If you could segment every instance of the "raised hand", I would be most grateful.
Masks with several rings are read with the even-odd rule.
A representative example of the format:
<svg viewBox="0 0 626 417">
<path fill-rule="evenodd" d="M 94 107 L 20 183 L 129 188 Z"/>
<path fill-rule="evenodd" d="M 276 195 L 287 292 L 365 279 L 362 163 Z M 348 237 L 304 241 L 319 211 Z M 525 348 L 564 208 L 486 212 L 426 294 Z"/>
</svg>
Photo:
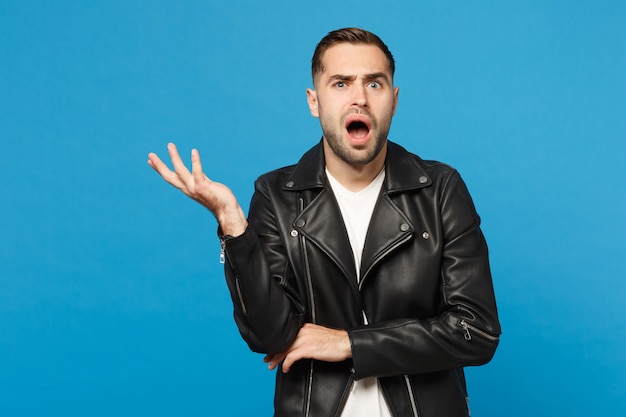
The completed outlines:
<svg viewBox="0 0 626 417">
<path fill-rule="evenodd" d="M 169 143 L 167 147 L 174 171 L 170 170 L 166 164 L 154 153 L 148 153 L 148 164 L 167 182 L 210 210 L 216 218 L 221 228 L 223 234 L 237 236 L 243 233 L 248 225 L 244 214 L 233 193 L 227 186 L 210 180 L 203 172 L 199 153 L 195 148 L 191 151 L 192 169 L 191 173 L 181 159 L 176 147 L 173 143 Z"/>
</svg>

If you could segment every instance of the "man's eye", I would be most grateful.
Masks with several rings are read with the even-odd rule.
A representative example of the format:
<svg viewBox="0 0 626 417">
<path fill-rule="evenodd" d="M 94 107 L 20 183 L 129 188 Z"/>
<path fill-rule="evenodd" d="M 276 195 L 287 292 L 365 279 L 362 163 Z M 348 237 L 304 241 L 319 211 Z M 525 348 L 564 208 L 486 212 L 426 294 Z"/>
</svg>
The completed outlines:
<svg viewBox="0 0 626 417">
<path fill-rule="evenodd" d="M 335 83 L 335 86 L 339 88 L 343 88 L 345 87 L 345 83 L 341 81 L 339 81 Z"/>
<path fill-rule="evenodd" d="M 381 88 L 381 84 L 380 83 L 376 81 L 373 81 L 368 84 L 370 88 L 372 88 L 376 89 Z"/>
</svg>

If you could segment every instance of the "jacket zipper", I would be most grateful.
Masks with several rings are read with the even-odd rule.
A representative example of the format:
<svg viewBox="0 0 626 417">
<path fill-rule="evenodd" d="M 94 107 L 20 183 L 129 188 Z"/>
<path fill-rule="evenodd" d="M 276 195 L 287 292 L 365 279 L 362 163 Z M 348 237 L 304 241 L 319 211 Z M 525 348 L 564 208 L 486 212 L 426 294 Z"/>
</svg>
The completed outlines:
<svg viewBox="0 0 626 417">
<path fill-rule="evenodd" d="M 306 276 L 307 290 L 309 297 L 311 312 L 311 322 L 316 325 L 315 302 L 312 281 L 309 264 L 307 247 L 306 242 L 305 236 L 302 234 L 300 234 L 300 238 L 301 246 L 303 257 L 305 274 Z M 303 211 L 303 200 L 301 197 L 299 200 L 299 213 Z"/>
<path fill-rule="evenodd" d="M 462 328 L 464 332 L 464 336 L 465 340 L 470 341 L 472 340 L 472 332 L 473 332 L 489 340 L 494 341 L 499 341 L 500 337 L 492 335 L 470 324 L 464 319 L 459 322 L 458 326 Z"/>
<path fill-rule="evenodd" d="M 312 281 L 310 272 L 306 241 L 304 235 L 300 233 L 300 240 L 303 257 L 306 280 L 311 312 L 311 322 L 316 325 L 315 302 Z M 305 412 L 304 416 L 307 417 L 310 415 L 310 410 L 312 394 L 312 390 L 314 367 L 312 359 L 310 362 L 308 384 L 305 403 Z M 299 207 L 298 214 L 302 213 L 304 203 L 302 198 L 299 198 Z"/>
<path fill-rule="evenodd" d="M 226 244 L 224 238 L 220 238 L 220 244 L 221 248 L 220 251 L 219 260 L 220 264 L 225 264 L 225 248 Z"/>
<path fill-rule="evenodd" d="M 396 244 L 389 248 L 381 254 L 378 258 L 378 259 L 382 259 L 383 258 L 400 246 L 406 242 L 411 239 L 412 235 L 411 233 L 404 238 L 396 243 Z M 369 273 L 369 272 L 377 262 L 376 260 L 375 262 L 373 262 L 369 269 L 363 274 L 362 273 L 362 277 L 359 282 L 358 288 L 361 290 L 363 282 L 365 281 L 365 279 Z"/>
<path fill-rule="evenodd" d="M 316 323 L 315 304 L 312 283 L 309 268 L 308 258 L 306 250 L 306 243 L 303 235 L 301 238 L 301 242 L 303 250 L 304 261 L 307 280 L 307 289 L 309 293 L 310 304 L 311 312 L 311 321 L 314 325 Z M 313 362 L 311 359 L 310 363 L 309 376 L 305 409 L 305 417 L 308 417 L 310 412 L 311 397 L 312 393 L 313 367 Z"/>
<path fill-rule="evenodd" d="M 309 417 L 310 413 L 311 401 L 312 394 L 313 372 L 313 362 L 311 359 L 310 363 L 309 376 L 307 385 L 307 391 L 305 405 L 305 411 L 304 415 L 305 417 Z"/>
<path fill-rule="evenodd" d="M 419 417 L 419 413 L 418 412 L 416 403 L 412 388 L 412 384 L 411 383 L 408 375 L 404 375 L 404 377 L 407 389 L 409 395 L 410 401 L 413 417 Z"/>
<path fill-rule="evenodd" d="M 349 394 L 352 390 L 354 383 L 354 368 L 351 367 L 350 372 L 350 376 L 345 388 L 340 399 L 338 406 L 334 414 L 335 417 L 340 416 L 342 412 L 348 398 Z"/>
<path fill-rule="evenodd" d="M 247 309 L 243 300 L 243 299 L 240 287 L 240 283 L 238 278 L 235 279 L 236 288 L 239 300 L 242 310 L 243 315 L 247 314 Z"/>
<path fill-rule="evenodd" d="M 241 308 L 243 314 L 247 314 L 247 309 L 244 302 L 241 291 L 239 279 L 235 276 L 235 282 L 236 290 L 238 298 Z M 224 238 L 220 238 L 220 243 L 221 247 L 220 254 L 220 263 L 224 265 L 226 256 L 225 251 L 226 243 Z"/>
<path fill-rule="evenodd" d="M 404 377 L 408 395 L 409 395 L 410 403 L 413 417 L 419 417 L 416 401 L 414 396 L 411 383 L 407 374 Z M 382 259 L 397 248 L 412 238 L 412 234 L 409 234 L 381 254 L 378 259 Z M 369 272 L 372 268 L 377 262 L 376 261 L 371 264 L 369 269 L 364 273 L 359 281 L 358 287 L 360 292 L 362 287 L 363 283 Z M 365 317 L 365 312 L 363 312 L 363 313 Z"/>
<path fill-rule="evenodd" d="M 464 396 L 466 405 L 466 417 L 470 417 L 471 416 L 471 412 L 469 402 L 469 397 L 467 393 L 467 391 L 464 385 L 461 381 L 460 373 L 459 369 L 453 369 L 455 380 L 460 393 Z"/>
</svg>

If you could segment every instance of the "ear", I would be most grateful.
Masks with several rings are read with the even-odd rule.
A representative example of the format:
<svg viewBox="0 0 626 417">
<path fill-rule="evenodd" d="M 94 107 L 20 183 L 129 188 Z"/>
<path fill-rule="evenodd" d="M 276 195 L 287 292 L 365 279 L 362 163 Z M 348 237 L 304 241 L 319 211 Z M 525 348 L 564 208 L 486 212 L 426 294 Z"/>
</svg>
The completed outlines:
<svg viewBox="0 0 626 417">
<path fill-rule="evenodd" d="M 394 92 L 393 112 L 392 114 L 395 115 L 396 109 L 397 109 L 399 92 L 399 87 L 395 87 Z"/>
<path fill-rule="evenodd" d="M 318 117 L 319 117 L 318 105 L 317 92 L 314 90 L 310 88 L 309 87 L 306 91 L 307 95 L 307 100 L 310 111 L 312 116 L 317 118 Z"/>
</svg>

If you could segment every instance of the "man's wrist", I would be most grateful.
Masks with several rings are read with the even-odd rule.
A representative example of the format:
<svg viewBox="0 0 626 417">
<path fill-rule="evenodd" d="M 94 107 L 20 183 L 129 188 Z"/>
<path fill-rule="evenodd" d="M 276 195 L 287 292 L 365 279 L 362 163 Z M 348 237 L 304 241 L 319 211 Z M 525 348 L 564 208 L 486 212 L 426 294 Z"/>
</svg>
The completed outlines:
<svg viewBox="0 0 626 417">
<path fill-rule="evenodd" d="M 240 207 L 238 209 L 224 214 L 216 217 L 222 234 L 230 236 L 235 237 L 239 236 L 244 233 L 247 228 L 248 224 L 247 220 L 244 215 Z"/>
</svg>

